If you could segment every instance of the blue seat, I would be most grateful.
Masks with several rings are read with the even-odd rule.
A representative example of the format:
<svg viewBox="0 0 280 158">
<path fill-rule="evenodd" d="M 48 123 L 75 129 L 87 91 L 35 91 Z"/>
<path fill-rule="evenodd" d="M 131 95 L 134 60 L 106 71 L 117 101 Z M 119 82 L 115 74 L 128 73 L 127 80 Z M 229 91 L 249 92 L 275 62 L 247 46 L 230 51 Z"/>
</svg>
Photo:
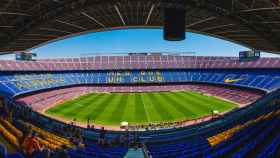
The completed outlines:
<svg viewBox="0 0 280 158">
<path fill-rule="evenodd" d="M 18 153 L 13 154 L 9 155 L 8 154 L 7 158 L 25 158 L 22 154 Z"/>
<path fill-rule="evenodd" d="M 2 144 L 0 144 L 0 157 L 2 158 L 6 158 L 7 156 L 7 151 L 6 147 Z"/>
</svg>

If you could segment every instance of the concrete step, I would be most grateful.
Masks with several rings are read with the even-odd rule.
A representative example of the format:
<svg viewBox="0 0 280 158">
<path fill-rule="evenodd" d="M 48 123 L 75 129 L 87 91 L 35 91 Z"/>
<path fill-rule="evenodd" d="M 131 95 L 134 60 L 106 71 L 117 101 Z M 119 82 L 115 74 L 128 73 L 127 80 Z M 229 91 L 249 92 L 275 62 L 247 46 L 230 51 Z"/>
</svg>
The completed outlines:
<svg viewBox="0 0 280 158">
<path fill-rule="evenodd" d="M 129 149 L 125 157 L 126 158 L 145 158 L 142 148 L 134 149 L 136 148 L 133 148 Z"/>
</svg>

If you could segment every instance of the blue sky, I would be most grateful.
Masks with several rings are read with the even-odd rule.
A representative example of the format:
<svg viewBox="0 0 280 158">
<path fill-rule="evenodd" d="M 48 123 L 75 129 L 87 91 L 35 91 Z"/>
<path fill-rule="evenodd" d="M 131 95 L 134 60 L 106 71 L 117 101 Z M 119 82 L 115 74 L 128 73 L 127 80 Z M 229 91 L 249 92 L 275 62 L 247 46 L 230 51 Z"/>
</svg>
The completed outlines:
<svg viewBox="0 0 280 158">
<path fill-rule="evenodd" d="M 120 54 L 130 52 L 176 52 L 174 53 L 183 52 L 195 52 L 195 55 L 200 56 L 238 56 L 238 52 L 244 50 L 248 50 L 248 49 L 239 45 L 230 42 L 215 38 L 203 35 L 192 33 L 186 33 L 186 40 L 179 42 L 170 42 L 163 40 L 163 30 L 159 29 L 128 29 L 126 30 L 118 30 L 94 33 L 86 34 L 62 40 L 54 42 L 32 50 L 32 52 L 37 53 L 39 58 L 50 58 L 73 57 L 77 57 L 84 56 L 84 54 L 99 54 Z M 276 56 L 269 54 L 265 53 L 261 56 Z M 2 56 L 2 58 L 9 58 L 12 56 Z"/>
</svg>

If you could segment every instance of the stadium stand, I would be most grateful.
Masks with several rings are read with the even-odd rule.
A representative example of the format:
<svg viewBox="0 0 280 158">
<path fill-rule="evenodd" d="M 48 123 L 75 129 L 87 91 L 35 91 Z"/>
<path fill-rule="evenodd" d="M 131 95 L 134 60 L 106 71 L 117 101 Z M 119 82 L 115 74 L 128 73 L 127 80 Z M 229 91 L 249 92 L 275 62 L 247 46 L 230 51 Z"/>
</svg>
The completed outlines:
<svg viewBox="0 0 280 158">
<path fill-rule="evenodd" d="M 40 144 L 51 150 L 51 155 L 54 156 L 62 151 L 72 158 L 93 158 L 98 157 L 119 158 L 124 157 L 129 147 L 136 145 L 134 139 L 137 140 L 137 146 L 143 147 L 147 157 L 203 157 L 207 158 L 214 157 L 275 157 L 279 150 L 279 131 L 277 127 L 280 127 L 279 112 L 279 73 L 277 64 L 280 60 L 272 58 L 263 58 L 257 61 L 241 62 L 236 58 L 167 56 L 121 56 L 63 59 L 58 59 L 31 61 L 1 61 L 0 86 L 1 95 L 5 97 L 5 103 L 8 108 L 4 108 L 7 112 L 1 113 L 0 126 L 0 134 L 19 151 L 20 151 L 22 139 L 26 136 L 26 130 L 29 129 L 38 134 L 37 139 Z M 120 131 L 109 131 L 106 135 L 106 141 L 113 142 L 123 137 L 123 142 L 115 145 L 109 143 L 104 146 L 99 141 L 102 130 L 90 127 L 86 128 L 80 127 L 47 117 L 38 112 L 43 111 L 45 107 L 69 100 L 85 94 L 97 92 L 144 92 L 181 91 L 190 90 L 222 98 L 246 106 L 242 106 L 219 117 L 205 120 L 189 126 L 180 126 L 174 125 L 162 128 L 142 128 L 147 130 L 140 131 L 130 134 Z M 5 157 L 21 157 L 25 154 L 20 152 L 14 156 L 4 153 Z M 38 152 L 36 158 L 43 158 L 42 153 Z M 253 152 L 256 148 L 258 152 Z"/>
<path fill-rule="evenodd" d="M 37 90 L 60 87 L 73 85 L 90 84 L 126 84 L 161 83 L 186 83 L 190 82 L 205 83 L 219 84 L 259 89 L 269 91 L 279 88 L 279 75 L 277 70 L 269 69 L 260 69 L 247 71 L 245 70 L 214 70 L 200 69 L 198 70 L 160 70 L 156 71 L 152 70 L 147 70 L 139 71 L 141 70 L 127 71 L 99 71 L 79 72 L 81 71 L 73 72 L 55 72 L 41 73 L 23 72 L 19 74 L 15 72 L 2 73 L 0 85 L 1 91 L 7 95 L 12 96 Z"/>
<path fill-rule="evenodd" d="M 20 142 L 23 138 L 23 131 L 27 129 L 37 133 L 38 135 L 37 139 L 40 144 L 45 148 L 50 149 L 53 151 L 58 151 L 67 146 L 68 150 L 69 157 L 87 157 L 91 158 L 100 157 L 105 157 L 109 158 L 113 157 L 116 158 L 120 158 L 124 156 L 127 150 L 125 147 L 116 147 L 104 148 L 95 143 L 91 141 L 86 141 L 81 147 L 80 145 L 76 147 L 68 138 L 65 138 L 39 128 L 32 124 L 21 120 L 14 120 L 17 127 L 13 126 L 11 122 L 2 118 L 1 117 L 0 131 L 3 136 L 12 144 L 18 149 L 22 149 L 23 147 Z M 16 154 L 9 155 L 2 153 L 6 156 L 3 158 L 12 158 L 23 157 L 23 154 L 18 153 Z M 39 152 L 33 157 L 40 158 L 44 158 L 43 153 Z M 3 145 L 3 150 L 6 150 L 4 146 Z M 53 157 L 56 153 L 52 153 Z"/>
<path fill-rule="evenodd" d="M 202 68 L 211 69 L 224 68 L 229 69 L 236 68 L 240 68 L 244 69 L 249 68 L 280 68 L 280 61 L 276 58 L 262 58 L 257 61 L 252 61 L 244 62 L 240 61 L 238 57 L 214 57 L 184 56 L 162 55 L 134 55 L 132 56 L 98 56 L 94 57 L 72 58 L 50 59 L 43 59 L 36 61 L 14 61 L 6 60 L 0 61 L 0 70 L 19 71 L 50 71 L 71 70 L 109 70 L 116 69 L 120 70 L 139 69 L 204 69 Z"/>
</svg>

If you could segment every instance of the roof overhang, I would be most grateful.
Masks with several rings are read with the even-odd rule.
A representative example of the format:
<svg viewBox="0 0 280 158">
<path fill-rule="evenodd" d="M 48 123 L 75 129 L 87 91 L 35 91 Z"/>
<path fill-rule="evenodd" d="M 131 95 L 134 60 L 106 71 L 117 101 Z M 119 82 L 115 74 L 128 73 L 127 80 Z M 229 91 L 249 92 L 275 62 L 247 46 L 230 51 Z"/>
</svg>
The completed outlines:
<svg viewBox="0 0 280 158">
<path fill-rule="evenodd" d="M 0 50 L 1 54 L 11 53 L 21 51 L 25 51 L 59 40 L 91 32 L 96 32 L 113 30 L 118 29 L 145 28 L 161 28 L 163 25 L 162 8 L 167 5 L 173 5 L 176 0 L 92 0 L 58 0 L 60 1 L 44 0 L 39 1 L 33 0 L 22 0 L 18 1 L 8 0 L 0 0 L 1 4 L 0 9 Z M 234 1 L 218 0 L 185 0 L 187 13 L 186 18 L 187 23 L 186 27 L 186 31 L 194 32 L 212 36 L 227 40 L 251 48 L 273 53 L 280 53 L 280 7 L 270 1 L 264 0 L 257 1 L 247 0 L 232 0 Z"/>
</svg>

